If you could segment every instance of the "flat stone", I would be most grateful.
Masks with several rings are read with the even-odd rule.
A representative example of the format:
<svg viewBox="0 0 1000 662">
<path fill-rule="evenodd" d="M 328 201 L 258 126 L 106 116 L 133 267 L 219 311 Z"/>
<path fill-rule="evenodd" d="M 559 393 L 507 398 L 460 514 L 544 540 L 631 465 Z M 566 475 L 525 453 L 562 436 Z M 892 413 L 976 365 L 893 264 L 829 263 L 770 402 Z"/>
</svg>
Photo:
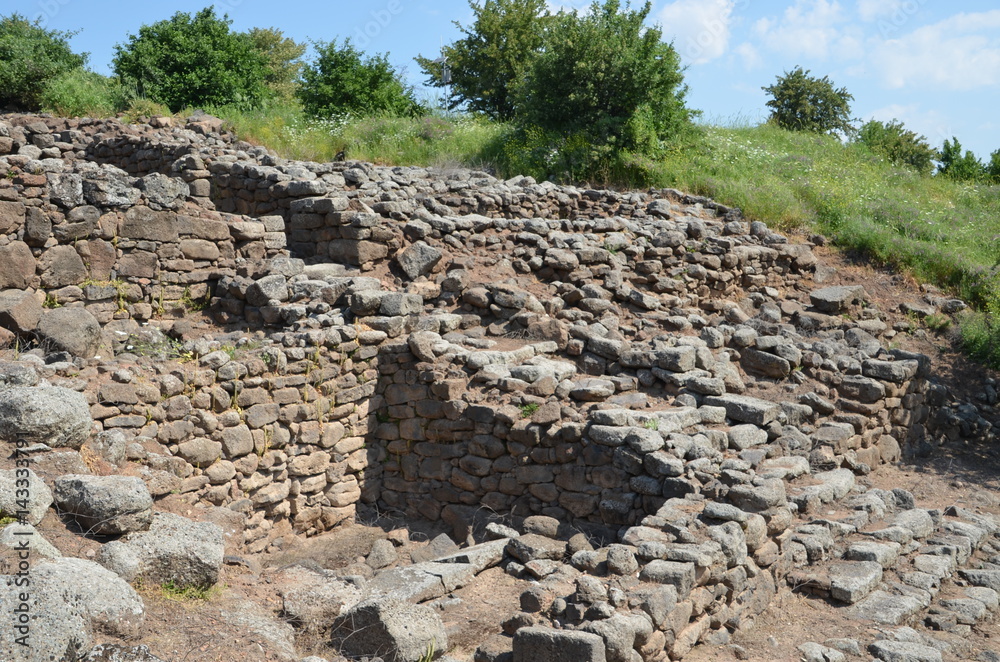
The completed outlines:
<svg viewBox="0 0 1000 662">
<path fill-rule="evenodd" d="M 639 574 L 640 580 L 655 583 L 672 585 L 677 589 L 678 599 L 683 600 L 687 598 L 694 586 L 696 578 L 696 567 L 694 563 L 684 563 L 671 561 L 655 560 L 647 564 Z"/>
<path fill-rule="evenodd" d="M 980 601 L 970 598 L 961 598 L 959 599 L 945 599 L 940 601 L 940 605 L 946 609 L 955 613 L 958 618 L 958 624 L 974 625 L 988 615 L 987 606 Z"/>
<path fill-rule="evenodd" d="M 782 410 L 779 404 L 747 396 L 735 395 L 727 395 L 723 396 L 713 396 L 705 398 L 705 405 L 725 408 L 728 417 L 735 421 L 752 424 L 762 427 L 777 419 Z"/>
<path fill-rule="evenodd" d="M 916 643 L 885 640 L 875 642 L 869 646 L 869 652 L 883 662 L 942 662 L 942 655 L 939 650 Z"/>
<path fill-rule="evenodd" d="M 836 286 L 819 289 L 810 293 L 810 302 L 815 308 L 824 313 L 831 314 L 838 314 L 847 310 L 852 306 L 868 300 L 868 296 L 863 286 L 857 285 L 853 286 Z"/>
<path fill-rule="evenodd" d="M 885 591 L 879 590 L 873 592 L 861 601 L 850 607 L 848 613 L 854 618 L 872 621 L 887 625 L 899 625 L 906 621 L 919 612 L 924 607 L 919 600 L 910 596 L 892 595 Z"/>
<path fill-rule="evenodd" d="M 836 563 L 830 566 L 829 573 L 831 584 L 831 596 L 836 600 L 849 604 L 855 604 L 868 595 L 881 582 L 883 569 L 880 563 L 872 561 L 856 561 L 852 562 Z"/>
<path fill-rule="evenodd" d="M 541 627 L 527 627 L 518 629 L 513 638 L 513 662 L 606 662 L 605 642 L 600 636 L 591 633 L 565 630 L 557 630 Z"/>
<path fill-rule="evenodd" d="M 879 563 L 883 569 L 889 569 L 896 561 L 899 555 L 900 547 L 899 543 L 882 543 L 863 541 L 850 544 L 846 552 L 845 558 L 853 561 L 866 561 Z"/>
</svg>

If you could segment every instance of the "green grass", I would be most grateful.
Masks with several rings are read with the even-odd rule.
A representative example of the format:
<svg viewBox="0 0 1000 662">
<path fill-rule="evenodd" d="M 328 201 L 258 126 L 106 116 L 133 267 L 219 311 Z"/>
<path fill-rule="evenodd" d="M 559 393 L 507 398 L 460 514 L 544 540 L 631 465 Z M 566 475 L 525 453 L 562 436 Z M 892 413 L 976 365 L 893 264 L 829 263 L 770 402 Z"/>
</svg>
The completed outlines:
<svg viewBox="0 0 1000 662">
<path fill-rule="evenodd" d="M 307 117 L 296 104 L 277 103 L 257 110 L 248 110 L 232 107 L 213 108 L 209 111 L 228 122 L 231 129 L 243 140 L 272 148 L 285 158 L 325 162 L 333 160 L 339 151 L 346 151 L 346 159 L 367 161 L 379 164 L 433 166 L 491 166 L 494 162 L 493 154 L 506 127 L 465 115 L 442 115 L 417 118 L 384 116 L 380 117 L 315 119 Z"/>
</svg>

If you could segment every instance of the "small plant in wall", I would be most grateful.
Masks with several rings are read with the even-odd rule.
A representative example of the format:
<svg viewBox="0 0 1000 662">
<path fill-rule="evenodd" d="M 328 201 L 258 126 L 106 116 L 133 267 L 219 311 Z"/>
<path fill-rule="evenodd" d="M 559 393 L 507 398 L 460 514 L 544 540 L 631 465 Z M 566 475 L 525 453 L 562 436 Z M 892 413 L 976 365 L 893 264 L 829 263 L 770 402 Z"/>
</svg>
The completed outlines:
<svg viewBox="0 0 1000 662">
<path fill-rule="evenodd" d="M 530 403 L 524 405 L 520 407 L 521 417 L 524 418 L 529 418 L 540 409 L 540 405 L 536 403 Z"/>
</svg>

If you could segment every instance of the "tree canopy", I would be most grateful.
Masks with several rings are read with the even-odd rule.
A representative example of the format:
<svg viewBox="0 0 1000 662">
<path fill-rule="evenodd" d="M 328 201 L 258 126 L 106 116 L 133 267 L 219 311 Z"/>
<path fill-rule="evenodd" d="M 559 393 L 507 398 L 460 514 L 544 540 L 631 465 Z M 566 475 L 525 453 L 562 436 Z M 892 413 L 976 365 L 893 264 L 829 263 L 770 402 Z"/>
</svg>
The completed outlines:
<svg viewBox="0 0 1000 662">
<path fill-rule="evenodd" d="M 67 41 L 76 33 L 45 30 L 37 20 L 32 22 L 17 12 L 0 19 L 0 106 L 11 106 L 26 110 L 39 110 L 47 83 L 86 64 L 87 55 L 73 53 Z"/>
<path fill-rule="evenodd" d="M 828 77 L 818 78 L 809 75 L 810 71 L 797 67 L 792 71 L 778 77 L 776 84 L 761 88 L 772 97 L 766 104 L 771 111 L 770 121 L 785 129 L 796 131 L 808 131 L 820 133 L 842 133 L 849 134 L 853 131 L 850 104 L 854 97 L 844 88 L 837 89 Z"/>
<path fill-rule="evenodd" d="M 428 79 L 428 84 L 437 87 L 446 87 L 449 91 L 447 106 L 452 110 L 463 106 L 472 112 L 481 112 L 492 119 L 506 121 L 513 119 L 515 112 L 515 94 L 524 74 L 542 48 L 546 26 L 552 21 L 545 0 L 487 0 L 481 4 L 470 2 L 475 18 L 468 28 L 454 22 L 465 36 L 442 49 L 441 58 L 433 59 L 422 57 L 415 58 Z"/>
<path fill-rule="evenodd" d="M 210 6 L 193 15 L 179 11 L 170 19 L 142 26 L 137 35 L 129 35 L 127 43 L 116 45 L 112 68 L 125 84 L 134 86 L 139 95 L 167 105 L 174 113 L 185 107 L 236 103 L 248 106 L 256 105 L 269 95 L 266 83 L 269 72 L 267 59 L 256 47 L 250 36 L 231 31 L 228 16 L 218 17 Z"/>
<path fill-rule="evenodd" d="M 386 113 L 392 115 L 414 115 L 422 109 L 414 95 L 413 90 L 404 83 L 398 73 L 389 63 L 386 55 L 378 54 L 366 57 L 347 38 L 340 46 L 337 41 L 314 43 L 317 54 L 316 61 L 305 65 L 302 76 L 302 83 L 297 93 L 306 111 L 315 116 L 325 117 L 343 113 Z"/>
</svg>

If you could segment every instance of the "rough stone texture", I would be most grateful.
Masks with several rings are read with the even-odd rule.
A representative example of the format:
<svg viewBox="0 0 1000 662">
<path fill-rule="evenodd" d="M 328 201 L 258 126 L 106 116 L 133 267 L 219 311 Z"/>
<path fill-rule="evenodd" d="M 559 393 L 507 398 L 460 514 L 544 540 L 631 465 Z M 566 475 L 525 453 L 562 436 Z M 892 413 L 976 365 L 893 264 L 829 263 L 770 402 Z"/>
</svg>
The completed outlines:
<svg viewBox="0 0 1000 662">
<path fill-rule="evenodd" d="M 123 646 L 115 644 L 101 644 L 93 648 L 81 662 L 165 662 L 164 660 L 151 654 L 147 646 L 143 645 L 132 647 Z"/>
<path fill-rule="evenodd" d="M 58 308 L 45 311 L 40 320 L 37 331 L 40 338 L 54 349 L 68 352 L 73 355 L 83 358 L 91 358 L 97 355 L 101 340 L 101 328 L 96 318 L 87 310 L 80 308 Z"/>
<path fill-rule="evenodd" d="M 223 559 L 224 547 L 222 528 L 215 524 L 198 522 L 170 513 L 155 513 L 149 531 L 129 534 L 122 539 L 105 544 L 98 553 L 97 561 L 129 582 L 139 578 L 152 584 L 171 582 L 178 588 L 191 587 L 206 587 L 216 584 Z"/>
<path fill-rule="evenodd" d="M 552 629 L 540 627 L 526 627 L 518 630 L 513 637 L 513 662 L 605 662 L 606 658 L 604 640 L 596 634 Z"/>
<path fill-rule="evenodd" d="M 384 599 L 361 602 L 333 622 L 331 632 L 334 645 L 347 654 L 361 656 L 379 656 L 387 662 L 419 662 L 426 659 L 429 652 L 433 651 L 432 659 L 438 659 L 448 648 L 448 638 L 440 618 L 436 612 L 426 606 L 409 604 L 395 600 Z"/>
<path fill-rule="evenodd" d="M 410 280 L 429 274 L 441 260 L 443 256 L 441 251 L 421 241 L 408 247 L 397 255 L 396 259 L 400 267 Z"/>
<path fill-rule="evenodd" d="M 13 442 L 22 439 L 30 443 L 42 443 L 54 448 L 79 448 L 90 436 L 93 422 L 88 404 L 81 393 L 58 387 L 20 387 L 0 390 L 0 441 Z"/>
<path fill-rule="evenodd" d="M 36 297 L 26 292 L 18 290 L 0 291 L 0 325 L 14 332 L 25 334 L 34 332 L 42 316 L 44 310 Z"/>
<path fill-rule="evenodd" d="M 40 522 L 53 502 L 53 496 L 51 491 L 41 479 L 30 469 L 17 469 L 5 471 L 0 469 L 0 515 L 10 517 L 15 517 L 25 511 L 24 521 L 34 526 Z M 18 502 L 24 496 L 18 494 L 18 489 L 25 489 L 25 485 L 18 485 L 18 480 L 25 480 L 25 475 L 19 472 L 27 472 L 28 507 L 24 510 Z"/>
<path fill-rule="evenodd" d="M 71 474 L 56 478 L 54 495 L 56 504 L 62 512 L 70 514 L 85 532 L 101 535 L 113 535 L 148 530 L 152 520 L 152 498 L 142 480 L 136 477 L 114 476 L 88 476 Z"/>
<path fill-rule="evenodd" d="M 883 662 L 941 662 L 943 658 L 939 650 L 917 643 L 887 640 L 875 641 L 869 648 L 869 652 Z"/>
<path fill-rule="evenodd" d="M 0 246 L 0 290 L 7 289 L 13 289 L 22 290 L 30 286 L 36 270 L 35 260 L 28 245 L 22 242 L 15 241 L 5 246 Z"/>
</svg>

